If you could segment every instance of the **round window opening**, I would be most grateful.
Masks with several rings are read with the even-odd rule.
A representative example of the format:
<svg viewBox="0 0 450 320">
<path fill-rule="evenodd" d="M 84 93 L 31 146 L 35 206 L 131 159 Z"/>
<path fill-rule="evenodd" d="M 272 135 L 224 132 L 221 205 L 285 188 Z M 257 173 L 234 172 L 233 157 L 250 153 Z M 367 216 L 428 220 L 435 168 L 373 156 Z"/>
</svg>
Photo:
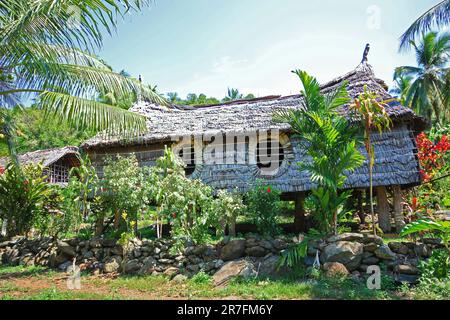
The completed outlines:
<svg viewBox="0 0 450 320">
<path fill-rule="evenodd" d="M 184 168 L 186 176 L 188 176 L 192 175 L 195 170 L 195 156 L 194 145 L 192 144 L 190 145 L 186 145 L 182 147 L 177 151 L 177 155 L 182 159 L 185 165 L 185 168 Z"/>
<path fill-rule="evenodd" d="M 263 175 L 273 175 L 277 173 L 283 162 L 285 158 L 284 148 L 278 140 L 268 139 L 263 141 L 258 142 L 256 149 L 256 159 L 257 165 Z"/>
</svg>

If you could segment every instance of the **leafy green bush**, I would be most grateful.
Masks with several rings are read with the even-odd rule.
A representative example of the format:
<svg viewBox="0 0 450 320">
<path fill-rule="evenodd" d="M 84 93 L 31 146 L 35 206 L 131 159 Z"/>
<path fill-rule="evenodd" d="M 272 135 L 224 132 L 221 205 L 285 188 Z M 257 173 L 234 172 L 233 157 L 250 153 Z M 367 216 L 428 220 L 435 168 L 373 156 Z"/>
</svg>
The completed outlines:
<svg viewBox="0 0 450 320">
<path fill-rule="evenodd" d="M 225 231 L 226 226 L 228 225 L 229 231 L 229 235 L 236 236 L 235 226 L 236 222 L 238 216 L 244 214 L 247 208 L 244 204 L 242 196 L 237 192 L 229 192 L 225 190 L 219 190 L 213 204 L 215 212 L 219 221 L 221 228 L 218 229 L 218 234 L 223 235 Z"/>
<path fill-rule="evenodd" d="M 50 195 L 51 190 L 43 174 L 43 167 L 40 165 L 36 166 L 32 165 L 24 167 L 22 171 L 14 165 L 9 164 L 4 173 L 0 175 L 0 217 L 3 221 L 7 220 L 7 235 L 10 236 L 27 234 L 49 208 L 45 207 L 46 201 Z"/>
<path fill-rule="evenodd" d="M 196 274 L 190 280 L 196 284 L 207 284 L 211 283 L 212 280 L 211 276 L 206 273 L 202 270 Z"/>
<path fill-rule="evenodd" d="M 172 236 L 177 242 L 179 246 L 183 246 L 186 241 L 192 241 L 198 244 L 207 242 L 211 237 L 209 231 L 210 227 L 219 227 L 218 215 L 216 214 L 212 189 L 198 180 L 192 180 L 186 177 L 184 172 L 183 165 L 170 149 L 166 149 L 164 157 L 158 159 L 156 167 L 153 168 L 156 178 L 154 199 L 158 207 L 157 213 L 160 219 L 163 218 L 168 220 L 172 226 L 171 230 Z"/>
<path fill-rule="evenodd" d="M 450 264 L 449 251 L 440 249 L 442 250 L 434 250 L 430 258 L 426 261 L 421 261 L 419 267 L 421 271 L 421 276 L 420 281 L 425 282 L 434 281 L 432 280 L 438 279 L 440 280 L 448 278 L 450 273 Z"/>
<path fill-rule="evenodd" d="M 273 188 L 269 185 L 264 185 L 261 181 L 257 181 L 257 185 L 246 194 L 246 199 L 249 217 L 250 217 L 257 228 L 258 232 L 264 235 L 274 235 L 279 234 L 281 230 L 277 222 L 277 218 L 281 212 L 280 207 L 280 198 L 281 192 Z"/>
</svg>

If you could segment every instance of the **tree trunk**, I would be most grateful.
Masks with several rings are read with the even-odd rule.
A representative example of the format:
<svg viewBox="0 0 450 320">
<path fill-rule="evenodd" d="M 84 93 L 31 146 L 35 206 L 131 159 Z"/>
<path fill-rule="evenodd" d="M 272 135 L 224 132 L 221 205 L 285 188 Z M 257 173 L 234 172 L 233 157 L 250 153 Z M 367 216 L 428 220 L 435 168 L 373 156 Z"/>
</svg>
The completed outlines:
<svg viewBox="0 0 450 320">
<path fill-rule="evenodd" d="M 296 196 L 295 200 L 294 227 L 296 231 L 296 232 L 300 232 L 305 231 L 305 214 L 304 205 L 305 195 L 302 193 L 298 193 Z"/>
<path fill-rule="evenodd" d="M 236 217 L 234 217 L 230 219 L 229 228 L 229 235 L 233 237 L 236 237 Z"/>
<path fill-rule="evenodd" d="M 395 185 L 393 188 L 394 208 L 394 218 L 397 232 L 400 232 L 405 225 L 403 212 L 402 197 L 401 187 L 399 185 Z"/>
<path fill-rule="evenodd" d="M 387 233 L 391 231 L 390 216 L 390 209 L 385 187 L 381 186 L 380 187 L 376 187 L 377 201 L 378 220 L 380 228 L 384 231 L 383 232 Z"/>
<path fill-rule="evenodd" d="M 102 235 L 103 231 L 104 220 L 104 216 L 101 214 L 98 218 L 96 222 L 95 232 L 95 236 L 99 236 Z"/>
<path fill-rule="evenodd" d="M 369 164 L 369 180 L 370 184 L 369 191 L 369 197 L 371 214 L 372 222 L 373 234 L 376 235 L 376 229 L 375 216 L 373 202 L 373 178 L 372 173 L 373 175 L 373 169 L 371 164 Z"/>
<path fill-rule="evenodd" d="M 360 219 L 360 224 L 363 225 L 365 224 L 365 218 L 366 218 L 363 205 L 362 192 L 363 191 L 357 190 L 356 189 L 357 205 L 358 215 Z"/>
</svg>

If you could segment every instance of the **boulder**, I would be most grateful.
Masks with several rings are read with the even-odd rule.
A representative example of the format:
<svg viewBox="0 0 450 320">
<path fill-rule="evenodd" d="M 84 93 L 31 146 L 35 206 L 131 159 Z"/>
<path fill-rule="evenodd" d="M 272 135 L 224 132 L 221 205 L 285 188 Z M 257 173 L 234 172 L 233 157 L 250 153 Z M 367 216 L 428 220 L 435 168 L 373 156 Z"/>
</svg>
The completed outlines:
<svg viewBox="0 0 450 320">
<path fill-rule="evenodd" d="M 390 242 L 388 245 L 391 250 L 396 253 L 400 254 L 407 255 L 409 250 L 407 246 L 400 242 Z"/>
<path fill-rule="evenodd" d="M 429 257 L 431 255 L 431 251 L 426 244 L 418 244 L 414 247 L 414 251 L 416 255 L 420 257 L 425 258 Z"/>
<path fill-rule="evenodd" d="M 249 261 L 244 259 L 239 260 L 231 261 L 224 264 L 213 276 L 213 281 L 215 286 L 226 286 L 232 278 L 239 276 L 239 277 L 248 278 L 256 276 L 256 272 L 253 264 Z"/>
<path fill-rule="evenodd" d="M 330 262 L 338 262 L 343 264 L 350 271 L 357 269 L 361 262 L 362 257 L 363 253 L 363 244 L 356 242 L 343 241 L 339 241 L 330 244 L 326 246 L 321 256 L 321 260 L 323 263 Z"/>
<path fill-rule="evenodd" d="M 71 261 L 67 261 L 63 263 L 62 262 L 59 266 L 58 264 L 58 269 L 62 271 L 67 271 L 70 266 L 72 266 L 73 263 Z"/>
<path fill-rule="evenodd" d="M 395 253 L 392 252 L 388 245 L 382 245 L 374 252 L 377 258 L 384 260 L 395 260 L 396 258 L 396 257 Z"/>
<path fill-rule="evenodd" d="M 220 254 L 220 258 L 225 261 L 227 261 L 237 259 L 243 257 L 245 253 L 246 241 L 247 240 L 242 240 L 236 239 L 230 241 L 224 246 L 222 248 Z"/>
<path fill-rule="evenodd" d="M 143 275 L 146 274 L 150 274 L 154 271 L 156 266 L 157 266 L 157 261 L 151 256 L 147 257 L 143 260 L 143 265 L 139 271 L 139 274 Z"/>
<path fill-rule="evenodd" d="M 327 262 L 322 266 L 325 271 L 326 276 L 331 277 L 340 277 L 349 275 L 349 272 L 346 267 L 342 263 L 336 262 Z"/>
<path fill-rule="evenodd" d="M 125 274 L 126 273 L 134 273 L 140 270 L 142 266 L 137 259 L 134 259 L 127 262 L 126 263 L 124 267 Z"/>
<path fill-rule="evenodd" d="M 74 248 L 66 242 L 62 241 L 58 241 L 58 243 L 57 247 L 60 253 L 70 258 L 72 258 L 76 256 L 76 252 Z"/>
<path fill-rule="evenodd" d="M 364 250 L 365 252 L 369 252 L 373 253 L 378 247 L 378 245 L 377 244 L 372 242 L 372 243 L 365 244 L 364 246 Z"/>
<path fill-rule="evenodd" d="M 254 246 L 256 247 L 251 247 L 246 249 L 246 254 L 249 256 L 258 257 L 262 257 L 266 255 L 266 250 L 263 248 L 259 246 Z"/>
<path fill-rule="evenodd" d="M 103 266 L 103 272 L 106 273 L 113 273 L 118 272 L 121 266 L 122 260 L 123 259 L 119 256 L 112 256 L 106 260 Z"/>
<path fill-rule="evenodd" d="M 178 268 L 174 267 L 170 267 L 168 268 L 164 271 L 164 275 L 165 275 L 171 278 L 175 276 L 175 275 L 179 273 L 179 272 Z"/>
<path fill-rule="evenodd" d="M 366 258 L 362 260 L 362 264 L 369 265 L 374 265 L 378 264 L 380 260 L 376 257 L 369 257 L 367 258 Z"/>
<path fill-rule="evenodd" d="M 379 236 L 372 234 L 366 234 L 368 233 L 364 234 L 363 243 L 367 244 L 370 243 L 377 243 L 375 244 L 382 245 L 383 243 L 383 239 Z"/>
<path fill-rule="evenodd" d="M 394 278 L 396 282 L 401 283 L 413 284 L 417 284 L 419 279 L 419 276 L 415 275 L 401 274 L 396 274 Z"/>
<path fill-rule="evenodd" d="M 173 277 L 172 281 L 176 283 L 182 283 L 188 280 L 187 276 L 181 274 L 177 274 L 177 275 L 174 276 L 176 277 Z"/>
<path fill-rule="evenodd" d="M 341 241 L 353 241 L 362 242 L 364 238 L 363 234 L 357 233 L 343 233 L 341 234 L 332 236 L 327 239 L 327 240 L 329 243 Z"/>
<path fill-rule="evenodd" d="M 394 268 L 394 272 L 402 274 L 411 275 L 419 275 L 420 272 L 418 268 L 412 265 L 408 265 L 402 264 L 400 265 L 396 265 Z"/>
<path fill-rule="evenodd" d="M 277 276 L 285 272 L 287 268 L 281 267 L 283 268 L 278 269 L 278 264 L 280 257 L 281 256 L 275 255 L 268 255 L 267 257 L 263 258 L 256 263 L 255 264 L 256 267 L 259 275 L 264 277 Z"/>
</svg>

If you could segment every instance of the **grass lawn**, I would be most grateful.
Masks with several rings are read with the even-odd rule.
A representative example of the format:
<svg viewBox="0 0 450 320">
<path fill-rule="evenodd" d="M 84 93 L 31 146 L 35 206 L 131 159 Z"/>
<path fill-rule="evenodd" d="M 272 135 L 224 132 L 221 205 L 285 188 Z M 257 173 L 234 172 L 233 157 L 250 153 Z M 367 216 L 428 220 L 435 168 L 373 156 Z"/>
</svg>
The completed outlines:
<svg viewBox="0 0 450 320">
<path fill-rule="evenodd" d="M 385 290 L 368 290 L 364 283 L 349 279 L 326 279 L 297 281 L 289 278 L 276 280 L 262 279 L 241 280 L 237 279 L 224 288 L 216 288 L 212 285 L 209 277 L 204 275 L 195 277 L 184 282 L 178 283 L 161 276 L 123 276 L 117 277 L 82 274 L 80 290 L 68 290 L 66 274 L 39 267 L 5 266 L 0 266 L 0 299 L 7 300 L 21 299 L 36 300 L 67 300 L 71 299 L 80 300 L 147 299 L 288 299 L 404 299 L 418 298 L 423 299 L 432 298 L 436 299 L 443 298 L 435 295 L 422 294 L 415 297 L 412 291 L 393 287 L 391 282 L 382 281 Z"/>
</svg>

